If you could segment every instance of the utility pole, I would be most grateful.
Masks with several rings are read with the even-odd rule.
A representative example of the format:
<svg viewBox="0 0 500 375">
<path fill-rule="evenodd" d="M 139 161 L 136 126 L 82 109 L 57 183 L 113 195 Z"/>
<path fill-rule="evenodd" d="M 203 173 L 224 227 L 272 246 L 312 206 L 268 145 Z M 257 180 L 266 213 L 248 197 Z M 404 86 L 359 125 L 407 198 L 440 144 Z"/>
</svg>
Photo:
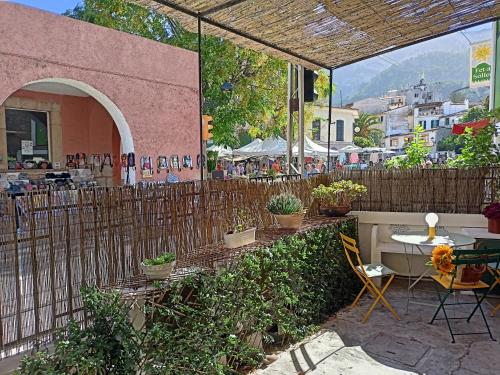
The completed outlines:
<svg viewBox="0 0 500 375">
<path fill-rule="evenodd" d="M 298 89 L 299 109 L 298 128 L 299 132 L 298 136 L 299 156 L 299 171 L 302 177 L 304 177 L 305 170 L 304 165 L 304 119 L 305 121 L 304 114 L 305 116 L 304 109 L 304 70 L 303 66 L 299 65 L 298 68 Z"/>
<path fill-rule="evenodd" d="M 294 75 L 295 67 L 292 63 L 288 63 L 288 94 L 287 133 L 287 164 L 286 166 L 287 174 L 292 174 L 292 170 L 291 166 L 292 160 L 293 128 L 293 114 L 294 108 L 293 104 L 294 94 Z"/>
</svg>

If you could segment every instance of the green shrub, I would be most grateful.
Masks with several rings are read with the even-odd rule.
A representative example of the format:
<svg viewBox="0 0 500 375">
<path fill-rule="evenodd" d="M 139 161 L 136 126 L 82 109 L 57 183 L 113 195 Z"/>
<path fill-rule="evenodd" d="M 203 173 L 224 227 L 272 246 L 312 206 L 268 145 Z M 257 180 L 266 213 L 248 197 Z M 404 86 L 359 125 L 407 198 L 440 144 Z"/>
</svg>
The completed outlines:
<svg viewBox="0 0 500 375">
<path fill-rule="evenodd" d="M 304 208 L 301 200 L 292 194 L 284 193 L 283 194 L 272 196 L 267 204 L 267 208 L 270 213 L 277 215 L 288 215 L 298 213 L 302 213 L 304 210 Z"/>
<path fill-rule="evenodd" d="M 149 375 L 172 374 L 239 374 L 244 368 L 259 366 L 265 354 L 249 344 L 247 337 L 260 332 L 267 346 L 274 342 L 282 344 L 299 340 L 317 329 L 317 325 L 351 301 L 360 289 L 360 284 L 347 263 L 339 237 L 339 231 L 356 238 L 356 222 L 352 220 L 338 224 L 327 225 L 307 232 L 287 236 L 268 247 L 259 248 L 246 254 L 217 274 L 199 273 L 171 283 L 163 301 L 146 309 L 148 319 L 144 332 L 134 332 L 126 320 L 126 314 L 116 294 L 107 295 L 93 292 L 84 298 L 85 306 L 95 322 L 89 328 L 81 329 L 74 323 L 56 343 L 55 354 L 38 353 L 24 360 L 20 374 L 58 374 L 75 373 L 88 375 L 99 373 L 122 374 L 144 373 Z"/>
<path fill-rule="evenodd" d="M 118 293 L 102 293 L 94 288 L 82 288 L 82 296 L 84 305 L 91 322 L 86 328 L 81 328 L 79 324 L 72 320 L 66 329 L 58 334 L 55 343 L 55 348 L 53 353 L 41 351 L 32 356 L 27 356 L 22 360 L 18 375 L 45 374 L 59 375 L 70 374 L 88 375 L 93 374 L 134 374 L 140 362 L 140 348 L 139 344 L 140 334 L 130 324 L 128 316 L 128 308 L 124 306 Z"/>
<path fill-rule="evenodd" d="M 167 252 L 162 254 L 155 258 L 150 259 L 146 259 L 143 261 L 144 265 L 149 266 L 163 265 L 164 264 L 170 263 L 176 260 L 176 258 L 175 254 L 170 252 Z"/>
<path fill-rule="evenodd" d="M 312 190 L 312 197 L 320 201 L 320 203 L 329 206 L 350 206 L 355 199 L 367 192 L 366 186 L 352 182 L 351 180 L 342 180 L 331 183 L 328 187 L 322 184 Z"/>
</svg>

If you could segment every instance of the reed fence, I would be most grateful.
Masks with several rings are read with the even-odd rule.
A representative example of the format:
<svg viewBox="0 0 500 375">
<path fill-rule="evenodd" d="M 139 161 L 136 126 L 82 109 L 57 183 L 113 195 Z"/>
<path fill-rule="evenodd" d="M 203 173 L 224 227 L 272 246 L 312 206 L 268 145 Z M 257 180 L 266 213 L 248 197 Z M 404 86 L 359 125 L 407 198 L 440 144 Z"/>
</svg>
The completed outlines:
<svg viewBox="0 0 500 375">
<path fill-rule="evenodd" d="M 380 171 L 341 171 L 304 180 L 279 182 L 250 182 L 245 180 L 192 182 L 178 184 L 36 192 L 13 198 L 5 194 L 0 194 L 0 344 L 1 358 L 32 347 L 36 341 L 49 341 L 56 329 L 65 325 L 69 318 L 85 321 L 79 289 L 83 285 L 105 286 L 115 284 L 140 274 L 139 267 L 142 260 L 168 250 L 176 253 L 179 263 L 189 267 L 190 260 L 204 255 L 204 247 L 221 242 L 228 225 L 238 209 L 248 209 L 258 228 L 269 227 L 274 222 L 264 207 L 271 196 L 281 192 L 291 192 L 303 200 L 310 216 L 316 215 L 318 210 L 310 195 L 311 190 L 321 183 L 327 183 L 333 179 L 348 178 L 368 186 L 369 194 L 354 205 L 354 209 L 389 211 L 479 213 L 484 205 L 500 188 L 499 170 L 494 169 L 467 171 L 460 170 Z"/>
</svg>

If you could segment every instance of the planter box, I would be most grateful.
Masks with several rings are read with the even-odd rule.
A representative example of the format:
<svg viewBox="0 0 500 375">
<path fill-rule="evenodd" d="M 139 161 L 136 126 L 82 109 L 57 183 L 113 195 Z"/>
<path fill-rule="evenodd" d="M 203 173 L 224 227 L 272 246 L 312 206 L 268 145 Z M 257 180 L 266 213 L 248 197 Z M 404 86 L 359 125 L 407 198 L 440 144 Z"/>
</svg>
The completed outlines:
<svg viewBox="0 0 500 375">
<path fill-rule="evenodd" d="M 500 234 L 500 219 L 488 219 L 488 232 L 498 234 Z"/>
<path fill-rule="evenodd" d="M 224 236 L 224 247 L 231 249 L 241 247 L 255 242 L 255 238 L 256 228 L 252 228 L 245 231 L 236 233 L 226 233 Z"/>
<path fill-rule="evenodd" d="M 298 214 L 282 215 L 273 215 L 276 219 L 281 228 L 292 229 L 297 229 L 301 226 L 304 219 L 305 213 L 296 213 Z"/>
<path fill-rule="evenodd" d="M 320 204 L 319 210 L 320 214 L 332 217 L 342 217 L 346 215 L 352 210 L 351 206 L 321 206 Z"/>
<path fill-rule="evenodd" d="M 141 268 L 143 272 L 148 280 L 163 280 L 169 278 L 175 266 L 176 262 L 177 261 L 173 261 L 173 262 L 160 265 L 147 266 L 143 263 L 141 263 Z"/>
</svg>

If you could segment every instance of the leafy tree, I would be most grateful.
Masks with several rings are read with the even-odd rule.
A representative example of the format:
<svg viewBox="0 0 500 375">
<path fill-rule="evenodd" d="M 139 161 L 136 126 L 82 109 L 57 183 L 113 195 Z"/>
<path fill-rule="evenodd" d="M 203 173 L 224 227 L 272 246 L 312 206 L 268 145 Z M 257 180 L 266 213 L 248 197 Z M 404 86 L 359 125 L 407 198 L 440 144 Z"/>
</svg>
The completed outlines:
<svg viewBox="0 0 500 375">
<path fill-rule="evenodd" d="M 354 121 L 354 127 L 359 129 L 354 138 L 354 142 L 357 146 L 362 147 L 371 147 L 380 145 L 384 135 L 384 131 L 375 127 L 380 124 L 378 116 L 365 113 L 360 113 L 358 118 Z"/>
<path fill-rule="evenodd" d="M 353 141 L 353 142 L 356 146 L 364 148 L 369 147 L 374 147 L 375 145 L 375 144 L 371 139 L 360 136 L 354 136 Z"/>
<path fill-rule="evenodd" d="M 460 152 L 464 145 L 464 140 L 462 136 L 454 134 L 451 134 L 438 142 L 437 149 L 439 151 L 454 151 L 458 154 Z"/>
<path fill-rule="evenodd" d="M 389 168 L 398 168 L 405 169 L 409 168 L 422 167 L 424 163 L 428 157 L 430 152 L 430 147 L 426 146 L 426 142 L 420 135 L 425 131 L 421 125 L 417 125 L 413 133 L 413 138 L 412 140 L 405 149 L 405 155 L 397 157 L 391 159 L 386 162 L 386 166 Z"/>
<path fill-rule="evenodd" d="M 495 147 L 493 143 L 493 137 L 495 133 L 495 124 L 500 118 L 500 108 L 498 108 L 493 111 L 486 113 L 486 117 L 490 117 L 490 124 L 485 128 L 475 130 L 471 128 L 466 128 L 463 135 L 461 135 L 464 145 L 461 151 L 461 154 L 457 156 L 457 158 L 449 161 L 448 165 L 452 167 L 460 167 L 465 168 L 489 166 L 500 163 L 500 155 Z"/>
<path fill-rule="evenodd" d="M 203 36 L 202 54 L 203 60 L 203 91 L 205 99 L 204 112 L 213 116 L 214 122 L 213 136 L 216 143 L 235 147 L 239 143 L 237 134 L 244 127 L 253 129 L 265 135 L 282 132 L 286 127 L 287 97 L 287 66 L 285 62 L 235 45 L 219 38 Z M 64 14 L 67 16 L 176 46 L 192 50 L 197 50 L 197 35 L 186 31 L 178 22 L 164 15 L 121 0 L 84 0 L 78 5 Z M 233 90 L 222 91 L 223 83 L 229 83 Z"/>
<path fill-rule="evenodd" d="M 474 107 L 470 109 L 469 109 L 466 113 L 461 119 L 462 122 L 471 122 L 478 121 L 487 117 L 488 115 L 488 110 L 480 107 Z"/>
</svg>

